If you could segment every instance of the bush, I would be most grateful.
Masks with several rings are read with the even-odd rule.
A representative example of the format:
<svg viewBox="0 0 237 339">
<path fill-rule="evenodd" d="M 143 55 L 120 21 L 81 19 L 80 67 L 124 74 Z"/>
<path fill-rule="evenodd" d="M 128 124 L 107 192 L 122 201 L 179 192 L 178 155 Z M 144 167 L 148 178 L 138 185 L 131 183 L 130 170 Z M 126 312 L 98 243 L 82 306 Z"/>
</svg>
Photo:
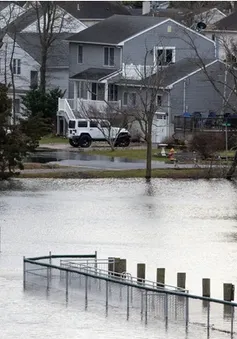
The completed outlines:
<svg viewBox="0 0 237 339">
<path fill-rule="evenodd" d="M 194 135 L 190 141 L 189 146 L 189 150 L 191 151 L 195 151 L 204 159 L 206 159 L 214 156 L 215 152 L 225 149 L 225 134 L 216 132 L 217 133 L 213 133 L 209 132 L 211 133 L 199 133 Z"/>
</svg>

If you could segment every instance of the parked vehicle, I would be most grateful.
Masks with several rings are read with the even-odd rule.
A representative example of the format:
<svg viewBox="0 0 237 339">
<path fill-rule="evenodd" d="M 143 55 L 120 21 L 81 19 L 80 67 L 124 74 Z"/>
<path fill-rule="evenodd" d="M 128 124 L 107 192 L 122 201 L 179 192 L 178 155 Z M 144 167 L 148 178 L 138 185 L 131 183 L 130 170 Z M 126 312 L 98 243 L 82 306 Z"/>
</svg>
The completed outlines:
<svg viewBox="0 0 237 339">
<path fill-rule="evenodd" d="M 109 142 L 111 140 L 115 142 L 113 146 L 125 147 L 129 146 L 131 138 L 129 131 L 123 128 L 116 127 L 112 127 L 108 120 L 104 120 L 75 119 L 69 121 L 68 136 L 70 145 L 74 147 L 81 147 L 85 148 L 90 147 L 93 141 L 105 141 Z"/>
</svg>

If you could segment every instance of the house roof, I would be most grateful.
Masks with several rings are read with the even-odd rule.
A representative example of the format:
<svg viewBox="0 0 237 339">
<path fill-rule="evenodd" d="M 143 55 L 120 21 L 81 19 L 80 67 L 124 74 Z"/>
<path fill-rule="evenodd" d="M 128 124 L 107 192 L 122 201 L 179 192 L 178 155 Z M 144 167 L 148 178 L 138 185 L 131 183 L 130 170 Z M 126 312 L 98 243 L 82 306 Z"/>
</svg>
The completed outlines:
<svg viewBox="0 0 237 339">
<path fill-rule="evenodd" d="M 49 67 L 69 67 L 69 52 L 68 43 L 65 39 L 71 34 L 67 33 L 58 33 L 54 35 L 56 39 L 55 39 L 50 48 L 48 56 L 47 65 Z M 32 57 L 41 65 L 41 49 L 40 38 L 38 33 L 17 33 L 16 37 L 16 41 L 19 46 L 27 53 Z M 11 38 L 13 36 L 10 34 Z"/>
<path fill-rule="evenodd" d="M 71 36 L 68 40 L 72 41 L 96 43 L 111 44 L 115 45 L 121 42 L 130 37 L 166 20 L 168 18 L 162 18 L 141 16 L 137 16 L 117 15 L 113 15 L 113 16 L 90 27 L 82 31 Z"/>
<path fill-rule="evenodd" d="M 37 20 L 37 16 L 36 12 L 34 8 L 31 8 L 27 10 L 23 14 L 19 16 L 7 26 L 7 31 L 12 33 L 15 32 L 19 32 L 23 30 L 31 24 Z M 40 9 L 39 10 L 40 12 Z"/>
<path fill-rule="evenodd" d="M 89 68 L 69 78 L 72 79 L 78 79 L 91 80 L 98 81 L 107 76 L 115 72 L 115 70 L 110 68 L 111 69 L 102 68 L 104 69 L 98 68 Z"/>
<path fill-rule="evenodd" d="M 237 31 L 237 11 L 235 11 L 228 16 L 222 19 L 214 24 L 213 27 L 218 30 L 230 30 Z"/>
<path fill-rule="evenodd" d="M 196 59 L 185 58 L 165 68 L 160 71 L 160 76 L 159 85 L 162 87 L 167 87 L 183 78 L 188 77 L 192 73 L 201 69 L 200 60 Z M 126 85 L 145 86 L 154 86 L 156 83 L 156 79 L 157 75 L 153 75 L 141 80 L 134 80 L 132 79 L 126 80 L 123 78 L 118 79 L 120 80 L 115 81 L 116 84 L 121 85 Z M 206 59 L 201 61 L 206 65 L 216 60 L 210 60 Z"/>
<path fill-rule="evenodd" d="M 78 19 L 104 19 L 109 17 L 115 14 L 126 15 L 131 15 L 130 11 L 127 8 L 116 1 L 57 1 L 56 3 L 62 8 L 73 16 Z"/>
</svg>

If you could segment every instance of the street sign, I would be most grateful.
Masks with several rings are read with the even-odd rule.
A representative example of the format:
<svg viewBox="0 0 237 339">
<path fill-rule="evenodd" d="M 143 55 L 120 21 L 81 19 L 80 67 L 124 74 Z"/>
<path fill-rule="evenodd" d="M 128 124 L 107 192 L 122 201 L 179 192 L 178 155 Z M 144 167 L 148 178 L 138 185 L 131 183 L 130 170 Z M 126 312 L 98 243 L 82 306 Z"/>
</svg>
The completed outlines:
<svg viewBox="0 0 237 339">
<path fill-rule="evenodd" d="M 223 123 L 222 126 L 225 126 L 230 127 L 232 125 L 229 123 Z"/>
</svg>

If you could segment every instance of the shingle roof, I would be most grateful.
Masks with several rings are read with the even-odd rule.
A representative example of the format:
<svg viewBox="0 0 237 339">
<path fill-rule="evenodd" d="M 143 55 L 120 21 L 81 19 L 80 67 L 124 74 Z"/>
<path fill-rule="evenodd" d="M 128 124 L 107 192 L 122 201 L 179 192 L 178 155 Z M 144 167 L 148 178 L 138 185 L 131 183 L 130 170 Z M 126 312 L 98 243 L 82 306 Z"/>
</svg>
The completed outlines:
<svg viewBox="0 0 237 339">
<path fill-rule="evenodd" d="M 47 65 L 49 67 L 64 67 L 62 66 L 69 67 L 69 53 L 68 42 L 64 40 L 69 36 L 69 33 L 59 33 L 55 34 L 56 38 L 50 47 L 48 56 Z M 16 36 L 16 41 L 19 46 L 26 52 L 30 55 L 40 64 L 41 62 L 41 49 L 40 38 L 38 33 L 18 33 Z"/>
<path fill-rule="evenodd" d="M 8 25 L 7 31 L 12 33 L 16 31 L 17 32 L 19 32 L 23 30 L 31 24 L 37 20 L 37 16 L 36 12 L 34 8 L 30 8 L 24 13 L 18 17 L 12 22 Z M 40 14 L 40 9 L 39 12 Z"/>
<path fill-rule="evenodd" d="M 148 17 L 142 16 L 115 15 L 107 19 L 82 31 L 71 36 L 68 40 L 72 41 L 85 42 L 99 43 L 108 44 L 113 44 L 115 45 L 132 36 L 146 29 L 162 22 L 166 20 L 167 18 Z"/>
<path fill-rule="evenodd" d="M 70 79 L 78 79 L 93 80 L 97 81 L 115 72 L 117 70 L 112 69 L 108 69 L 102 68 L 104 69 L 98 68 L 89 68 L 84 71 L 77 74 L 71 77 Z"/>
<path fill-rule="evenodd" d="M 166 87 L 177 81 L 182 78 L 187 76 L 191 73 L 201 68 L 200 64 L 200 60 L 194 59 L 187 59 L 185 58 L 176 63 L 169 66 L 160 71 L 159 76 L 160 76 L 159 81 L 156 81 L 155 77 L 157 77 L 157 75 L 152 75 L 152 76 L 142 80 L 128 80 L 121 78 L 114 83 L 118 84 L 137 85 L 152 86 L 157 84 L 161 86 L 162 87 Z M 203 60 L 204 64 L 206 65 L 215 60 L 211 60 L 205 59 L 207 60 Z"/>
<path fill-rule="evenodd" d="M 57 1 L 56 3 L 62 8 L 72 15 L 78 19 L 104 19 L 109 17 L 115 14 L 128 15 L 132 15 L 126 7 L 115 1 Z"/>
<path fill-rule="evenodd" d="M 220 30 L 230 30 L 237 31 L 237 11 L 234 12 L 228 16 L 222 19 L 214 24 L 214 28 Z"/>
</svg>

